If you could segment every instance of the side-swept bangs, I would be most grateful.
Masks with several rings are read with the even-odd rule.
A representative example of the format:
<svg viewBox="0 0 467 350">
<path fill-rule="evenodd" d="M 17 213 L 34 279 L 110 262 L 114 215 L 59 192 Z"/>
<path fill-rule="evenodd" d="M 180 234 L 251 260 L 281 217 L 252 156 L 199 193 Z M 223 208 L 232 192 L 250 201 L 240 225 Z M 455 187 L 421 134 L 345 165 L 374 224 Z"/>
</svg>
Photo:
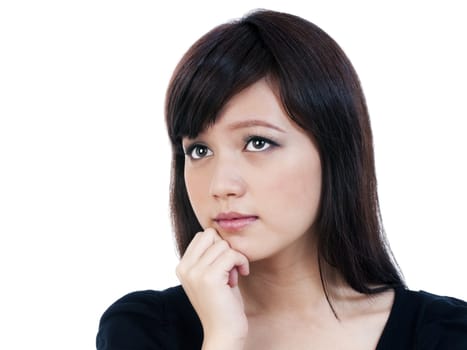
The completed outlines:
<svg viewBox="0 0 467 350">
<path fill-rule="evenodd" d="M 185 137 L 194 138 L 207 127 L 215 122 L 220 111 L 227 101 L 238 92 L 274 71 L 276 63 L 274 58 L 265 46 L 254 27 L 243 22 L 233 22 L 215 28 L 195 43 L 184 56 L 175 71 L 167 93 L 166 114 L 169 136 L 175 151 L 180 151 L 181 138 Z"/>
</svg>

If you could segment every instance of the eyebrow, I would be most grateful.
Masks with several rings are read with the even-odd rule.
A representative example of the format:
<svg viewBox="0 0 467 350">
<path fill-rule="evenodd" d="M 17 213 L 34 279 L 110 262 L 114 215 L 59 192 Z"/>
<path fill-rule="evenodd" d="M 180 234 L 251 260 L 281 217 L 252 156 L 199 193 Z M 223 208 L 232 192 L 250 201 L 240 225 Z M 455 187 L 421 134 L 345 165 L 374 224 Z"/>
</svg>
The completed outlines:
<svg viewBox="0 0 467 350">
<path fill-rule="evenodd" d="M 259 120 L 253 119 L 255 120 L 248 120 L 236 122 L 229 125 L 228 128 L 231 130 L 250 127 L 259 126 L 270 128 L 276 130 L 280 132 L 285 132 L 284 130 L 278 127 L 263 120 Z"/>
</svg>

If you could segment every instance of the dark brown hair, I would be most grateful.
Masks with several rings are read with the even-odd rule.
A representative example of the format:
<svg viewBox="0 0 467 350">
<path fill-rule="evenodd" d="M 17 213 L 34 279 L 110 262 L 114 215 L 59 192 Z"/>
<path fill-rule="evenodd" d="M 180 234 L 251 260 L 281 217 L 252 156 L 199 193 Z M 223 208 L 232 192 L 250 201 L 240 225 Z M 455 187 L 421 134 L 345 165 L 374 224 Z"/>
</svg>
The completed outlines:
<svg viewBox="0 0 467 350">
<path fill-rule="evenodd" d="M 401 274 L 386 242 L 378 202 L 372 135 L 366 103 L 358 77 L 351 63 L 337 43 L 319 27 L 297 16 L 259 9 L 240 19 L 218 26 L 199 39 L 185 54 L 175 70 L 166 95 L 166 121 L 173 150 L 171 188 L 171 205 L 172 217 L 179 253 L 183 254 L 195 233 L 202 230 L 189 201 L 184 179 L 184 156 L 180 140 L 186 136 L 193 138 L 216 121 L 219 111 L 231 97 L 265 76 L 277 85 L 281 101 L 290 118 L 313 138 L 320 154 L 322 169 L 322 189 L 319 212 L 315 224 L 317 234 L 320 268 L 322 259 L 339 271 L 351 287 L 357 291 L 369 294 L 404 285 Z"/>
</svg>

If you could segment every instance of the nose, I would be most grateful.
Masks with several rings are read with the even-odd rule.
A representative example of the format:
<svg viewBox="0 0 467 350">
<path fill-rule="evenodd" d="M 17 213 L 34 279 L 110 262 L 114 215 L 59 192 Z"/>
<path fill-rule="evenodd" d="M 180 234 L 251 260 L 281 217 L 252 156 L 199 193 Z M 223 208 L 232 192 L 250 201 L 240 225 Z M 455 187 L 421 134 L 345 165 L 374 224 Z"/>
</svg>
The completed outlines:
<svg viewBox="0 0 467 350">
<path fill-rule="evenodd" d="M 239 197 L 244 195 L 246 188 L 246 184 L 241 173 L 241 167 L 238 163 L 231 159 L 217 159 L 214 163 L 211 177 L 210 188 L 210 195 L 218 199 L 225 199 Z"/>
</svg>

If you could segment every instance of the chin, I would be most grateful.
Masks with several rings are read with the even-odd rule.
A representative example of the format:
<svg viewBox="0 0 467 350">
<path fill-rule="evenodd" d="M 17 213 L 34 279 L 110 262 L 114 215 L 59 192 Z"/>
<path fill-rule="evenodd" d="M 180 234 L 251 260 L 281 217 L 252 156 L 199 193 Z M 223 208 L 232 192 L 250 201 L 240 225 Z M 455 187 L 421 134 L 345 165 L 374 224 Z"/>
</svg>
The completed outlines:
<svg viewBox="0 0 467 350">
<path fill-rule="evenodd" d="M 254 244 L 250 241 L 244 237 L 240 237 L 236 236 L 237 237 L 226 237 L 224 238 L 229 244 L 231 248 L 237 251 L 246 256 L 249 262 L 252 263 L 261 260 L 265 259 L 271 256 L 265 249 L 266 248 L 264 245 L 258 246 Z"/>
<path fill-rule="evenodd" d="M 251 262 L 252 255 L 251 242 L 249 244 L 247 239 L 244 238 L 246 237 L 233 236 L 222 234 L 222 238 L 226 240 L 229 244 L 231 248 L 239 252 L 247 257 L 250 262 Z"/>
</svg>

